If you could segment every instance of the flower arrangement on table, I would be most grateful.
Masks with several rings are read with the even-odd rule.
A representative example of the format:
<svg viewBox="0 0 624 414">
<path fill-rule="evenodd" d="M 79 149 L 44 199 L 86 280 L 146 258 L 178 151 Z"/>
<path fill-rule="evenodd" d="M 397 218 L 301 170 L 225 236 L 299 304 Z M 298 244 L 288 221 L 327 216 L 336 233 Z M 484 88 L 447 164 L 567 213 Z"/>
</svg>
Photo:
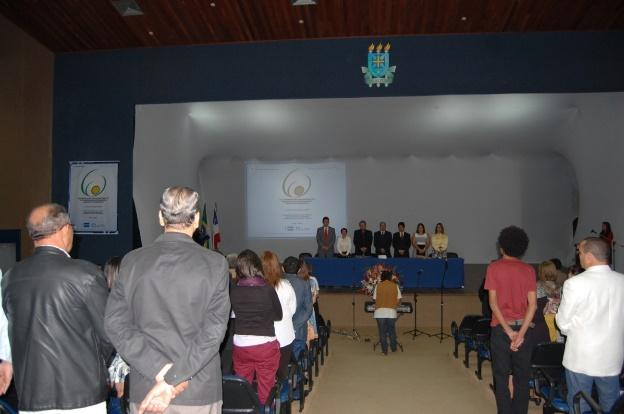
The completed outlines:
<svg viewBox="0 0 624 414">
<path fill-rule="evenodd" d="M 367 270 L 364 274 L 364 278 L 361 282 L 361 291 L 367 295 L 372 296 L 374 292 L 375 288 L 381 281 L 381 276 L 384 271 L 388 271 L 392 273 L 392 278 L 391 280 L 398 284 L 399 288 L 402 290 L 401 278 L 394 268 L 391 268 L 379 262 Z"/>
</svg>

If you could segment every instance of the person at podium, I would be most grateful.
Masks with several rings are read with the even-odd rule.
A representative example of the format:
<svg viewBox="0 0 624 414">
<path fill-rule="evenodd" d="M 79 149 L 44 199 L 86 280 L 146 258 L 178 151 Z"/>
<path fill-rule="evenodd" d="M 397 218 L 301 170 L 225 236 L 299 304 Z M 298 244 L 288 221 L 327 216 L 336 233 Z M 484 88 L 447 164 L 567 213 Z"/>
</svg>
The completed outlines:
<svg viewBox="0 0 624 414">
<path fill-rule="evenodd" d="M 377 256 L 381 256 L 392 257 L 390 249 L 392 244 L 392 233 L 386 230 L 386 223 L 382 221 L 379 225 L 379 231 L 374 233 L 374 241 L 375 253 Z"/>
<path fill-rule="evenodd" d="M 405 222 L 398 222 L 398 232 L 394 233 L 393 238 L 392 244 L 394 249 L 394 257 L 401 258 L 409 258 L 409 252 L 411 245 L 411 238 L 409 233 L 405 232 Z"/>
<path fill-rule="evenodd" d="M 371 256 L 371 246 L 373 242 L 373 235 L 371 231 L 366 229 L 367 222 L 362 219 L 359 223 L 359 229 L 354 231 L 353 241 L 355 248 L 355 256 Z"/>
<path fill-rule="evenodd" d="M 402 296 L 398 284 L 392 281 L 392 272 L 388 271 L 382 271 L 380 279 L 381 281 L 374 290 L 373 297 L 375 301 L 375 308 L 374 317 L 378 326 L 380 344 L 384 355 L 388 355 L 388 338 L 390 343 L 390 348 L 392 352 L 397 352 L 397 344 L 396 325 L 397 313 L 396 309 L 400 304 Z"/>
</svg>

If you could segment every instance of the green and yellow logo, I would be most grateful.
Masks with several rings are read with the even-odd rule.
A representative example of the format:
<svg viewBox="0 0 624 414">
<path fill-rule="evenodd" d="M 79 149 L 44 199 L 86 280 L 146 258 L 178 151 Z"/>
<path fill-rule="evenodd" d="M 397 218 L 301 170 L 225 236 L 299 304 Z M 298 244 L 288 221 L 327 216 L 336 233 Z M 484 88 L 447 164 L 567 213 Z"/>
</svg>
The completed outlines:
<svg viewBox="0 0 624 414">
<path fill-rule="evenodd" d="M 97 169 L 93 169 L 86 174 L 82 180 L 80 189 L 82 194 L 88 197 L 95 197 L 99 196 L 103 194 L 107 186 L 107 181 L 105 175 L 96 175 Z"/>
</svg>

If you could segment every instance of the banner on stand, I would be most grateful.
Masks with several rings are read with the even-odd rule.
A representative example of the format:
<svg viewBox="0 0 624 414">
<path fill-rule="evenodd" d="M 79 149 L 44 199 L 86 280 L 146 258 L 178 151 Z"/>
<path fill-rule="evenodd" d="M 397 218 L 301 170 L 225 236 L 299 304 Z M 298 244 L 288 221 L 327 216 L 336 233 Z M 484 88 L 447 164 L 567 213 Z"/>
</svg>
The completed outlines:
<svg viewBox="0 0 624 414">
<path fill-rule="evenodd" d="M 83 161 L 72 161 L 70 165 L 69 198 L 69 214 L 76 234 L 118 234 L 117 219 L 118 177 L 118 161 L 93 162 Z"/>
</svg>

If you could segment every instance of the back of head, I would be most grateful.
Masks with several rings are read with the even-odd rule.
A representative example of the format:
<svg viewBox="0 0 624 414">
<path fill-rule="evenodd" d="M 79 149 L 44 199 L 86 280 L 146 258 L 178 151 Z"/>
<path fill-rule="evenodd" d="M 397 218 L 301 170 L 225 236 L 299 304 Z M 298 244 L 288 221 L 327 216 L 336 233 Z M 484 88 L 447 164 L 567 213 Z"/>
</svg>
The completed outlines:
<svg viewBox="0 0 624 414">
<path fill-rule="evenodd" d="M 299 269 L 297 274 L 300 277 L 304 280 L 309 280 L 311 275 L 312 267 L 304 260 L 300 260 L 298 265 Z"/>
<path fill-rule="evenodd" d="M 293 256 L 289 256 L 284 260 L 283 264 L 284 272 L 288 274 L 297 274 L 297 273 L 299 269 L 299 260 Z"/>
<path fill-rule="evenodd" d="M 275 287 L 278 285 L 282 277 L 282 269 L 279 262 L 278 256 L 274 253 L 270 251 L 266 251 L 262 253 L 261 260 L 262 266 L 265 277 L 272 286 Z"/>
<path fill-rule="evenodd" d="M 239 255 L 235 253 L 231 253 L 226 256 L 226 259 L 228 263 L 228 267 L 231 269 L 235 269 L 238 256 Z"/>
<path fill-rule="evenodd" d="M 391 271 L 383 270 L 380 277 L 381 281 L 388 281 L 392 280 L 392 273 Z"/>
<path fill-rule="evenodd" d="M 55 234 L 65 226 L 71 223 L 68 213 L 64 207 L 55 203 L 50 203 L 34 208 L 29 215 L 26 225 L 30 238 L 34 241 L 40 240 Z"/>
<path fill-rule="evenodd" d="M 608 264 L 611 252 L 609 244 L 602 238 L 598 237 L 587 237 L 580 243 L 579 248 L 586 254 L 590 254 L 598 261 L 605 264 Z"/>
<path fill-rule="evenodd" d="M 555 264 L 551 261 L 545 261 L 540 263 L 538 267 L 538 276 L 539 280 L 544 281 L 556 281 L 558 277 L 558 273 Z"/>
<path fill-rule="evenodd" d="M 502 248 L 503 253 L 510 257 L 519 258 L 523 256 L 528 248 L 529 238 L 524 230 L 516 226 L 510 226 L 501 230 L 498 239 L 498 245 L 501 250 Z"/>
<path fill-rule="evenodd" d="M 262 263 L 260 259 L 254 251 L 248 249 L 241 252 L 238 256 L 236 266 L 236 272 L 238 278 L 249 278 L 257 276 L 262 277 L 264 276 L 262 270 Z"/>
<path fill-rule="evenodd" d="M 186 228 L 192 225 L 198 212 L 199 194 L 189 187 L 175 186 L 165 189 L 161 197 L 160 204 L 160 213 L 165 227 Z"/>
<path fill-rule="evenodd" d="M 108 287 L 110 290 L 114 284 L 119 271 L 120 266 L 122 258 L 118 256 L 114 256 L 107 260 L 104 266 L 103 270 L 107 281 Z"/>
</svg>

